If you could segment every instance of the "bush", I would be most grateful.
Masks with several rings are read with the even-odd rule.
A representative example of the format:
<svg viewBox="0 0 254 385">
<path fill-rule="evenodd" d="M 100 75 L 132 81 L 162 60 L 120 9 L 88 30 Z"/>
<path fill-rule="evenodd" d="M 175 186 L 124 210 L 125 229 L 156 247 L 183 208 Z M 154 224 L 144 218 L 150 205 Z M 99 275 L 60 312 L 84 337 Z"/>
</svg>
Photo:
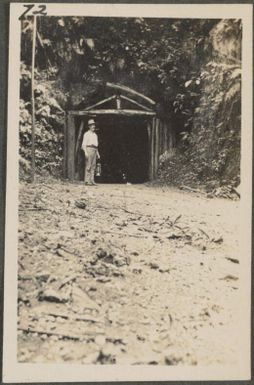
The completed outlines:
<svg viewBox="0 0 254 385">
<path fill-rule="evenodd" d="M 37 174 L 50 174 L 57 177 L 61 177 L 62 171 L 63 135 L 64 112 L 54 96 L 52 87 L 47 87 L 44 80 L 43 85 L 37 83 L 35 87 L 35 149 L 35 165 Z M 32 124 L 30 96 L 29 94 L 31 77 L 29 69 L 22 64 L 21 75 L 21 86 L 22 94 L 25 99 L 20 99 L 20 125 L 19 130 L 20 152 L 20 177 L 25 178 L 30 175 L 31 167 L 32 145 L 31 140 Z"/>
<path fill-rule="evenodd" d="M 221 22 L 212 33 L 217 46 L 219 40 L 221 52 L 214 51 L 208 62 L 202 68 L 198 77 L 189 80 L 185 85 L 189 93 L 196 91 L 199 84 L 200 94 L 199 101 L 191 117 L 191 128 L 188 127 L 189 121 L 185 124 L 189 129 L 181 132 L 178 147 L 178 151 L 175 156 L 162 165 L 159 172 L 159 180 L 165 179 L 170 183 L 178 185 L 186 183 L 193 187 L 202 184 L 209 186 L 212 182 L 221 186 L 229 184 L 236 187 L 240 182 L 240 152 L 241 130 L 241 63 L 235 51 L 235 57 L 231 56 L 226 61 L 223 52 L 228 46 L 229 37 L 227 34 L 227 44 L 223 46 L 223 32 L 233 25 L 231 32 L 239 33 L 241 25 L 234 20 Z M 238 42 L 233 34 L 232 41 Z M 176 106 L 180 104 L 181 98 L 179 97 Z M 233 45 L 229 44 L 231 55 Z M 175 177 L 170 177 L 175 171 Z"/>
</svg>

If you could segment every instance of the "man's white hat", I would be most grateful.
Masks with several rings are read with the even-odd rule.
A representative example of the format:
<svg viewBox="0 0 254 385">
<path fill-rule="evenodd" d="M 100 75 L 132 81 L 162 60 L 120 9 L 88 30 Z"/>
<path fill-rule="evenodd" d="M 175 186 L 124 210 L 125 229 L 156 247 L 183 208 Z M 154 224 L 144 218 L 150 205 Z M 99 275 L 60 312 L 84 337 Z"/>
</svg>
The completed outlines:
<svg viewBox="0 0 254 385">
<path fill-rule="evenodd" d="M 89 119 L 88 122 L 88 126 L 93 125 L 95 125 L 95 123 L 94 119 Z"/>
</svg>

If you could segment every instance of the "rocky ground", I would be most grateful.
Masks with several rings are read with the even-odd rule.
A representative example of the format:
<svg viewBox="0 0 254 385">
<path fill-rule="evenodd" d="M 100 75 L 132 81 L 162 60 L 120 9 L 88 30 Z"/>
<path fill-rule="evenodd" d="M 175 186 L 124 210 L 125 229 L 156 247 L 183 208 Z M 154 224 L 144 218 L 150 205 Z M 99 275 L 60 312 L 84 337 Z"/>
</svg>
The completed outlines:
<svg viewBox="0 0 254 385">
<path fill-rule="evenodd" d="M 97 187 L 85 187 L 80 183 L 51 182 L 53 183 L 20 184 L 19 231 L 18 309 L 19 316 L 18 331 L 18 361 L 23 362 L 71 362 L 87 364 L 142 364 L 191 365 L 234 364 L 238 344 L 237 335 L 237 311 L 239 280 L 239 255 L 238 234 L 239 202 L 216 198 L 210 199 L 203 195 L 175 189 L 137 185 L 101 185 Z"/>
</svg>

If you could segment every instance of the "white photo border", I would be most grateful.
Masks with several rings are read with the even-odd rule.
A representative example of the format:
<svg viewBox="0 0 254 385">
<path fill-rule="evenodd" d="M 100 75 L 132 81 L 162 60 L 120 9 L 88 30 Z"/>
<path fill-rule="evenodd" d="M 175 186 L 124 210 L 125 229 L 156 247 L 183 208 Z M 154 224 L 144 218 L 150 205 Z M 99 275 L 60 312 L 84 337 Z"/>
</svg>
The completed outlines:
<svg viewBox="0 0 254 385">
<path fill-rule="evenodd" d="M 251 256 L 252 168 L 252 67 L 252 17 L 253 9 L 252 4 L 124 4 L 39 3 L 46 4 L 47 16 L 142 17 L 165 18 L 191 18 L 242 19 L 243 25 L 242 52 L 242 115 L 241 163 L 241 196 L 240 205 L 241 209 L 240 226 L 242 230 L 239 236 L 241 248 L 240 280 L 241 284 L 240 291 L 239 311 L 242 317 L 239 323 L 242 345 L 239 351 L 239 365 L 229 366 L 209 366 L 205 367 L 197 366 L 130 366 L 108 365 L 46 364 L 30 364 L 17 362 L 17 297 L 18 233 L 18 200 L 19 180 L 18 176 L 19 130 L 19 84 L 21 27 L 19 17 L 24 11 L 24 3 L 13 3 L 10 5 L 9 50 L 8 106 L 7 157 L 6 192 L 5 262 L 4 295 L 4 327 L 3 350 L 3 382 L 70 382 L 123 381 L 216 380 L 250 380 L 251 363 L 250 350 L 251 335 L 250 330 L 251 306 Z"/>
</svg>

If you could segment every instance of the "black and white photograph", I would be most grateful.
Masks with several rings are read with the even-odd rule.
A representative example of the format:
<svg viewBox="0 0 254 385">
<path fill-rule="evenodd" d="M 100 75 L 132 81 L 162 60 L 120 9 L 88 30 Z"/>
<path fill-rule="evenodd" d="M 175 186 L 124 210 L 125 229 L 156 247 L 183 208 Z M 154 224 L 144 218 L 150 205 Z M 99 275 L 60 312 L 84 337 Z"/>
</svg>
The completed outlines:
<svg viewBox="0 0 254 385">
<path fill-rule="evenodd" d="M 6 381 L 54 381 L 129 380 L 250 379 L 250 321 L 252 100 L 251 40 L 252 5 L 228 4 L 193 5 L 123 4 L 20 4 L 10 6 L 9 90 L 8 113 L 5 269 L 4 376 Z"/>
</svg>

